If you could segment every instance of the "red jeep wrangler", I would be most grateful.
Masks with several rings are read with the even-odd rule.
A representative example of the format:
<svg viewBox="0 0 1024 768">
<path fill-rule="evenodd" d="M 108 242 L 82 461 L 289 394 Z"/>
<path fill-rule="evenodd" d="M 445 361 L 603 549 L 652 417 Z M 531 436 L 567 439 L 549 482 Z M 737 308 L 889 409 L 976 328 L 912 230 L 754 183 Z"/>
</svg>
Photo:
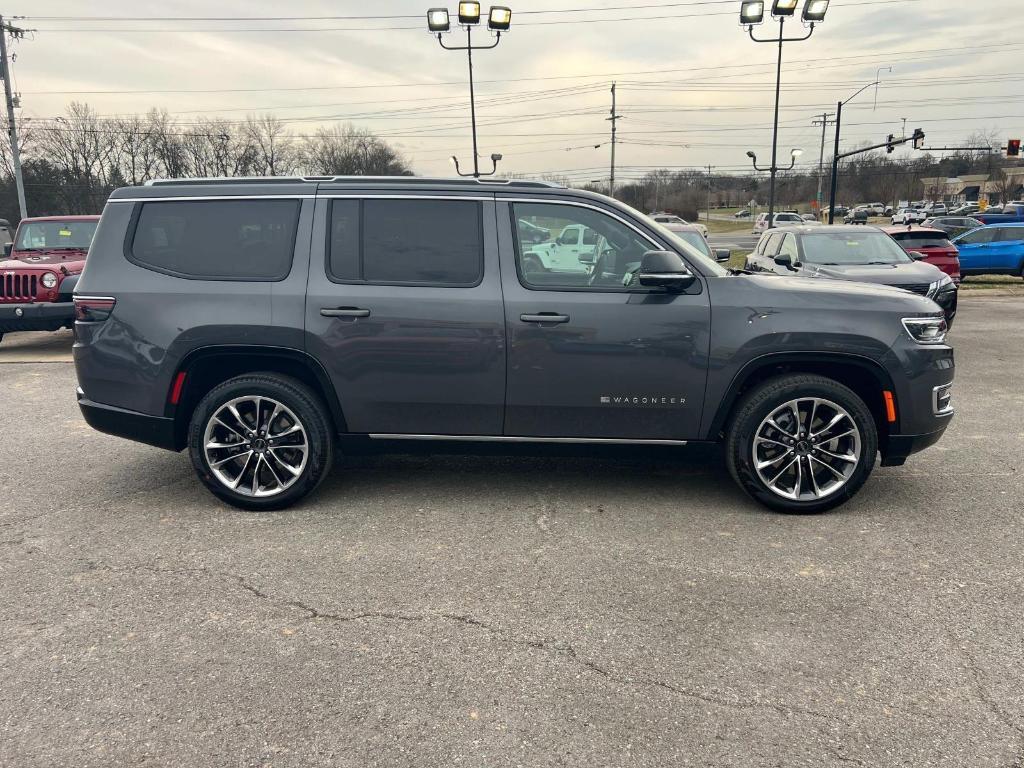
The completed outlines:
<svg viewBox="0 0 1024 768">
<path fill-rule="evenodd" d="M 21 221 L 13 242 L 4 245 L 4 256 L 0 263 L 0 341 L 5 333 L 19 331 L 54 331 L 64 327 L 73 328 L 74 314 L 72 293 L 84 266 L 86 257 L 100 216 L 61 216 L 53 217 L 25 218 Z"/>
</svg>

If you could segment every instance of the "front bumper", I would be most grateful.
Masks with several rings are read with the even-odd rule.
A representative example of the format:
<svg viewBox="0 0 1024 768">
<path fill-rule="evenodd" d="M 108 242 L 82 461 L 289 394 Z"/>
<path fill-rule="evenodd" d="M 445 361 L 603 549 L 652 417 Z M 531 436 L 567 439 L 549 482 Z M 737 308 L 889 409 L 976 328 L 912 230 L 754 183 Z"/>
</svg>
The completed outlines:
<svg viewBox="0 0 1024 768">
<path fill-rule="evenodd" d="M 934 445 L 942 436 L 954 416 L 955 386 L 951 392 L 952 400 L 943 400 L 937 395 L 953 384 L 955 371 L 953 349 L 947 345 L 921 345 L 901 336 L 888 355 L 886 367 L 893 372 L 893 380 L 897 421 L 891 425 L 892 430 L 880 444 L 883 466 L 897 466 L 903 464 L 908 456 Z"/>
<path fill-rule="evenodd" d="M 882 455 L 881 466 L 902 466 L 909 455 L 922 451 L 938 442 L 946 430 L 946 425 L 941 428 L 929 433 L 913 435 L 890 435 L 886 442 L 886 449 Z"/>
<path fill-rule="evenodd" d="M 77 393 L 79 407 L 87 423 L 98 431 L 174 451 L 181 449 L 176 440 L 174 419 L 150 415 L 89 401 L 80 387 Z"/>
<path fill-rule="evenodd" d="M 0 303 L 0 333 L 6 333 L 24 331 L 54 331 L 64 327 L 71 327 L 74 319 L 74 302 L 63 302 L 57 303 L 39 302 L 41 303 L 9 304 Z"/>
</svg>

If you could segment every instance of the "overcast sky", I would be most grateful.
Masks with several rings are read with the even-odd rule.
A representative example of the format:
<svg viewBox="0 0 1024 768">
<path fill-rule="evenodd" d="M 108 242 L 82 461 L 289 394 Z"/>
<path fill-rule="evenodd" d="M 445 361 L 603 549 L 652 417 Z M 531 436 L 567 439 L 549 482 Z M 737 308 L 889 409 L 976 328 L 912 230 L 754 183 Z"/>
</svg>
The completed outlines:
<svg viewBox="0 0 1024 768">
<path fill-rule="evenodd" d="M 368 127 L 400 148 L 418 174 L 450 174 L 449 154 L 471 160 L 466 54 L 444 51 L 425 30 L 426 0 L 343 0 L 237 1 L 15 0 L 4 11 L 27 17 L 14 23 L 39 30 L 15 45 L 14 81 L 22 96 L 22 117 L 53 118 L 73 100 L 86 101 L 104 116 L 166 108 L 184 125 L 204 114 L 240 121 L 249 113 L 275 113 L 297 134 L 311 133 L 319 125 L 341 120 Z M 738 23 L 739 0 L 532 0 L 525 6 L 512 1 L 513 27 L 496 48 L 475 55 L 480 153 L 502 152 L 505 172 L 562 174 L 579 183 L 608 177 L 610 84 L 617 80 L 619 121 L 618 178 L 636 178 L 652 167 L 715 166 L 717 173 L 745 169 L 750 148 L 766 163 L 770 157 L 776 47 L 752 42 Z M 844 146 L 884 140 L 886 134 L 922 126 L 931 145 L 958 144 L 974 131 L 996 131 L 1001 142 L 1024 133 L 1024 83 L 1020 83 L 1024 14 L 1015 0 L 995 0 L 969 7 L 960 0 L 833 0 L 826 19 L 809 40 L 784 46 L 779 152 L 788 159 L 791 146 L 806 150 L 801 162 L 817 164 L 821 132 L 810 121 L 875 78 L 878 67 L 891 67 L 877 93 L 870 88 L 844 109 Z M 386 18 L 262 19 L 253 17 L 372 17 Z M 778 26 L 766 23 L 756 33 L 770 37 Z M 171 20 L 165 17 L 215 17 L 229 20 Z M 462 44 L 465 35 L 452 32 L 450 44 Z M 491 42 L 482 28 L 475 42 Z M 798 22 L 787 31 L 804 33 Z"/>
</svg>

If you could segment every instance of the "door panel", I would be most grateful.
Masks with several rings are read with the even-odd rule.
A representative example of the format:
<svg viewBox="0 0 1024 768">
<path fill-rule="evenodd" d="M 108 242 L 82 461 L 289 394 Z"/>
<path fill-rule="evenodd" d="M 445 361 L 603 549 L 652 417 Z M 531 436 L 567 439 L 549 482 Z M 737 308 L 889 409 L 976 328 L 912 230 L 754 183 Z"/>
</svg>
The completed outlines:
<svg viewBox="0 0 1024 768">
<path fill-rule="evenodd" d="M 998 241 L 994 243 L 996 247 L 993 252 L 993 264 L 996 269 L 1007 271 L 1017 271 L 1020 266 L 1024 252 L 1024 227 L 1004 227 L 999 230 Z"/>
<path fill-rule="evenodd" d="M 506 436 L 682 440 L 698 437 L 708 355 L 710 311 L 707 293 L 699 276 L 690 293 L 674 294 L 651 290 L 631 290 L 623 287 L 620 276 L 609 272 L 599 291 L 575 284 L 573 275 L 524 276 L 518 269 L 513 217 L 544 212 L 543 221 L 574 220 L 594 227 L 601 235 L 595 269 L 603 271 L 613 256 L 623 264 L 637 263 L 644 250 L 661 247 L 651 243 L 631 244 L 609 255 L 602 230 L 592 217 L 605 218 L 598 210 L 548 203 L 516 203 L 515 208 L 498 200 L 498 224 L 508 352 L 508 382 L 505 423 Z M 543 289 L 526 287 L 523 281 L 541 285 Z M 608 221 L 627 230 L 616 218 Z"/>
<path fill-rule="evenodd" d="M 463 226 L 466 208 L 457 209 L 459 221 L 444 222 L 444 209 L 431 209 L 425 221 L 404 220 L 400 226 L 387 227 L 388 211 L 366 209 L 370 201 L 382 202 L 385 197 L 364 195 L 360 220 L 378 231 L 361 232 L 363 259 L 370 259 L 370 251 L 386 256 L 363 274 L 400 274 L 403 269 L 414 271 L 421 285 L 377 284 L 361 281 L 358 271 L 344 282 L 330 280 L 327 271 L 331 234 L 338 246 L 359 247 L 360 235 L 347 228 L 343 214 L 331 217 L 331 199 L 317 199 L 306 309 L 307 350 L 324 364 L 337 391 L 349 431 L 363 433 L 500 435 L 502 427 L 505 389 L 505 342 L 493 200 L 478 200 L 483 272 L 478 284 L 466 287 L 440 287 L 424 281 L 444 282 L 446 273 L 456 276 L 451 282 L 464 282 L 465 272 L 446 267 L 431 268 L 449 258 L 446 230 Z M 359 270 L 359 257 L 347 259 L 331 259 L 334 271 Z M 452 205 L 451 198 L 434 205 Z"/>
</svg>

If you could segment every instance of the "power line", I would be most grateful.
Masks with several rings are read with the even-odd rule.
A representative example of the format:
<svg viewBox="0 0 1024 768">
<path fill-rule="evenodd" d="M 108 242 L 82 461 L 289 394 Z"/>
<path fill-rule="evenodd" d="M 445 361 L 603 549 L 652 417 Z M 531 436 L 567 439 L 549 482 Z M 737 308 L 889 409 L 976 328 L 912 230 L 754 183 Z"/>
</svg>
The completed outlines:
<svg viewBox="0 0 1024 768">
<path fill-rule="evenodd" d="M 203 28 L 193 27 L 172 29 L 148 27 L 116 27 L 106 28 L 56 27 L 39 27 L 38 32 L 58 32 L 66 34 L 119 33 L 131 32 L 164 33 L 174 34 L 180 32 L 253 33 L 304 33 L 402 31 L 425 31 L 423 25 L 410 26 L 329 27 L 267 27 Z M 719 16 L 735 16 L 735 10 L 704 13 L 670 14 L 651 16 L 633 16 L 591 19 L 574 19 L 573 24 L 621 23 L 701 18 Z M 924 0 L 860 0 L 846 3 L 842 7 L 876 6 L 920 2 Z M 539 26 L 563 24 L 560 20 L 547 21 L 521 22 L 515 26 Z M 599 11 L 605 9 L 595 8 L 586 10 Z"/>
<path fill-rule="evenodd" d="M 133 16 L 38 16 L 32 15 L 15 18 L 37 21 L 328 21 L 368 19 L 373 20 L 422 19 L 424 14 L 407 14 L 403 15 L 341 15 L 319 16 Z M 636 10 L 655 8 L 734 4 L 734 0 L 691 0 L 687 2 L 677 2 L 616 6 L 596 6 L 540 10 L 517 10 L 515 15 L 531 15 L 601 11 Z"/>
<path fill-rule="evenodd" d="M 374 84 L 251 88 L 180 89 L 64 90 L 24 91 L 30 95 L 121 95 L 144 94 L 244 93 L 293 92 L 395 88 L 465 87 L 465 81 L 459 80 L 434 82 L 412 81 Z M 1018 43 L 1005 43 L 909 50 L 898 50 L 841 57 L 815 58 L 791 61 L 783 66 L 784 72 L 793 69 L 806 69 L 803 65 L 824 62 L 851 62 L 856 59 L 866 59 L 891 58 L 896 55 L 926 53 L 968 55 L 995 49 L 999 52 L 1022 49 L 1024 44 Z M 736 70 L 754 67 L 770 67 L 768 63 L 750 63 L 735 65 L 721 65 L 697 68 L 676 68 L 668 69 L 594 73 L 586 75 L 569 75 L 509 78 L 478 80 L 480 84 L 516 83 L 520 82 L 609 78 L 621 79 L 628 75 L 659 75 L 680 72 L 688 72 Z"/>
</svg>

